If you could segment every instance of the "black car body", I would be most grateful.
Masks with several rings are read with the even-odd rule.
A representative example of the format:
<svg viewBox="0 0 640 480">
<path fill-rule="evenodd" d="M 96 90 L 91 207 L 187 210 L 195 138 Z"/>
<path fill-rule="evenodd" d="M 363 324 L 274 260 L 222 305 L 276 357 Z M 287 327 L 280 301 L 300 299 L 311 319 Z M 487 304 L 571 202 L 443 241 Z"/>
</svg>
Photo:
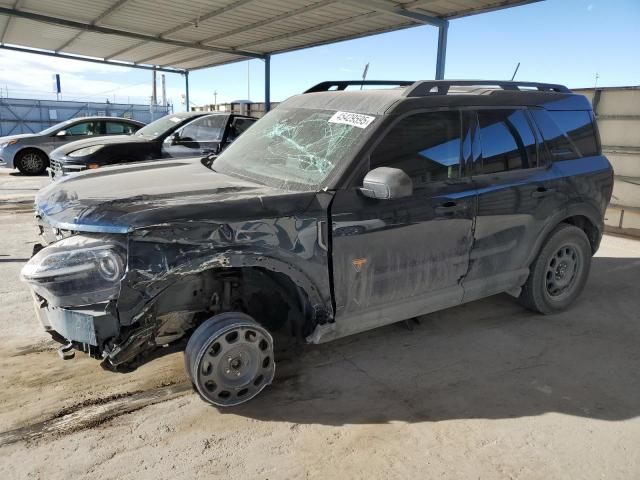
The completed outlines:
<svg viewBox="0 0 640 480">
<path fill-rule="evenodd" d="M 233 405 L 255 396 L 274 376 L 272 332 L 283 332 L 316 344 L 502 292 L 516 296 L 529 308 L 548 314 L 568 307 L 584 287 L 591 255 L 598 249 L 613 182 L 612 168 L 601 152 L 595 121 L 588 100 L 558 85 L 499 82 L 421 81 L 386 90 L 330 91 L 331 81 L 286 101 L 260 121 L 212 163 L 181 159 L 123 166 L 76 175 L 41 190 L 35 203 L 41 231 L 47 245 L 24 268 L 22 277 L 32 285 L 43 325 L 57 338 L 117 366 L 129 362 L 157 346 L 189 337 L 186 353 L 187 370 L 202 397 L 217 405 Z M 348 82 L 335 82 L 339 90 Z"/>
<path fill-rule="evenodd" d="M 222 113 L 200 112 L 183 112 L 164 116 L 131 135 L 124 135 L 105 138 L 81 140 L 64 145 L 51 153 L 52 175 L 59 178 L 67 174 L 110 165 L 162 158 L 169 158 L 201 156 L 211 153 L 218 154 L 258 119 L 251 117 Z"/>
</svg>

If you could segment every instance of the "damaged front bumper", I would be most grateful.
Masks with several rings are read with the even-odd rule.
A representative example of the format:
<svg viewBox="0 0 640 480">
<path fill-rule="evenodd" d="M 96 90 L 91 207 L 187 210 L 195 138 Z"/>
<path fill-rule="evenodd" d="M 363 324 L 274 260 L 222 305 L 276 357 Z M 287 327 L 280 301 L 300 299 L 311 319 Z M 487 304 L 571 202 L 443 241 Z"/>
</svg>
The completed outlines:
<svg viewBox="0 0 640 480">
<path fill-rule="evenodd" d="M 46 301 L 37 295 L 33 293 L 36 313 L 45 331 L 51 335 L 53 339 L 61 343 L 69 345 L 76 349 L 84 351 L 97 358 L 101 358 L 107 353 L 106 349 L 108 340 L 117 336 L 120 329 L 117 315 L 111 312 L 109 303 L 70 308 L 54 307 L 49 306 Z"/>
</svg>

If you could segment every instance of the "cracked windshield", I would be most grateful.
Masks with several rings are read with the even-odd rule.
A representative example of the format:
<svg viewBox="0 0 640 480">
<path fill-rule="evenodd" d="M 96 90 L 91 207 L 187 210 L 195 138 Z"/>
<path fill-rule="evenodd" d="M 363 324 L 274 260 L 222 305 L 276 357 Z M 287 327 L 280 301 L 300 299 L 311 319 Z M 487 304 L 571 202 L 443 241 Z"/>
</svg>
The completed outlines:
<svg viewBox="0 0 640 480">
<path fill-rule="evenodd" d="M 215 161 L 212 168 L 216 171 L 241 177 L 281 189 L 303 191 L 315 190 L 325 183 L 337 165 L 354 154 L 375 116 L 323 110 L 299 109 L 276 109 L 249 129 Z"/>
</svg>

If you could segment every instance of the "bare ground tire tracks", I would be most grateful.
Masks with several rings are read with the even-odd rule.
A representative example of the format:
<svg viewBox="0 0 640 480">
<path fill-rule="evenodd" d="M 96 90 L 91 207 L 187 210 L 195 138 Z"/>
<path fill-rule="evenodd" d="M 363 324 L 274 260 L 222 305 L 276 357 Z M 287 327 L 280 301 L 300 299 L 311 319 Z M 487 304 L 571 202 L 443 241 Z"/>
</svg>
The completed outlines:
<svg viewBox="0 0 640 480">
<path fill-rule="evenodd" d="M 134 412 L 148 406 L 173 399 L 185 395 L 191 391 L 191 385 L 187 382 L 174 384 L 140 392 L 134 392 L 102 398 L 79 404 L 64 410 L 52 417 L 40 422 L 0 433 L 0 447 L 22 441 L 33 441 L 48 435 L 68 434 L 77 431 L 94 427 L 119 416 Z"/>
</svg>

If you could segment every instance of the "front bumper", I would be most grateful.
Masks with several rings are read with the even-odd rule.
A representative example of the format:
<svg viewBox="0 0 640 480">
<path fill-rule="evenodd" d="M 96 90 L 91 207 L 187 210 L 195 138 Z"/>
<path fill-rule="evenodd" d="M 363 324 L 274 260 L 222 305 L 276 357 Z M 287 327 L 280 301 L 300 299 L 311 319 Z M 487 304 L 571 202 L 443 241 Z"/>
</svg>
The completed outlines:
<svg viewBox="0 0 640 480">
<path fill-rule="evenodd" d="M 86 165 L 82 164 L 71 164 L 52 158 L 50 160 L 50 166 L 48 170 L 51 179 L 57 178 L 58 179 L 62 177 L 70 174 L 79 172 L 83 171 L 87 169 Z"/>
<path fill-rule="evenodd" d="M 36 313 L 44 329 L 55 338 L 63 338 L 68 342 L 85 351 L 91 351 L 93 346 L 93 353 L 100 354 L 103 350 L 106 342 L 119 334 L 119 323 L 117 317 L 108 311 L 108 303 L 77 307 L 72 309 L 52 307 L 48 306 L 44 300 L 33 293 Z"/>
</svg>

